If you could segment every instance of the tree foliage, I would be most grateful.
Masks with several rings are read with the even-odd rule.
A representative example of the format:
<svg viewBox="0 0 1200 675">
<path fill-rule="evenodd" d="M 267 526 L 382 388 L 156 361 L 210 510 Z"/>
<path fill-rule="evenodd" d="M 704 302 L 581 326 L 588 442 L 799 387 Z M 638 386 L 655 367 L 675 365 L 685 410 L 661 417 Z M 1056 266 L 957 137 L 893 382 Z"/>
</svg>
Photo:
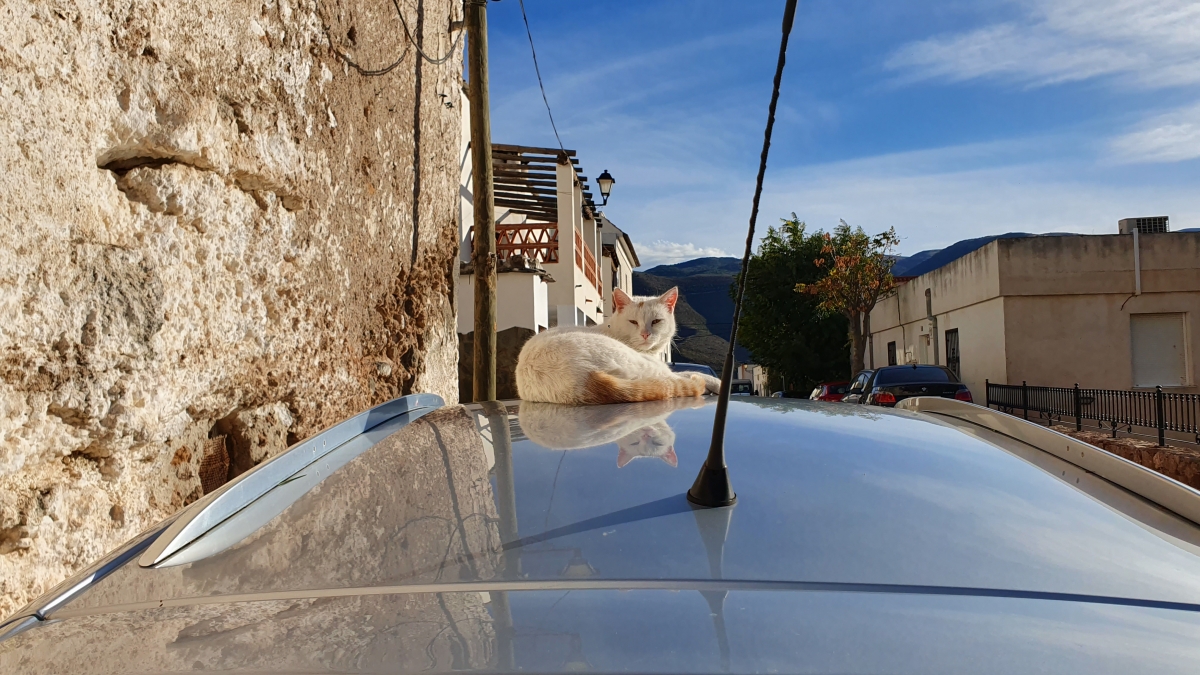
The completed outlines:
<svg viewBox="0 0 1200 675">
<path fill-rule="evenodd" d="M 844 379 L 850 364 L 846 347 L 847 321 L 841 314 L 820 312 L 816 296 L 798 295 L 794 290 L 797 285 L 817 283 L 825 272 L 815 263 L 821 257 L 826 241 L 824 232 L 807 233 L 805 224 L 793 213 L 791 219 L 784 219 L 778 228 L 769 228 L 750 264 L 747 273 L 747 285 L 737 342 L 747 347 L 753 354 L 756 362 L 767 367 L 774 389 L 782 388 L 782 379 L 786 378 L 786 390 L 807 393 L 817 383 Z"/>
<path fill-rule="evenodd" d="M 815 282 L 798 282 L 794 287 L 795 292 L 817 298 L 819 311 L 826 315 L 841 315 L 847 319 L 849 339 L 851 347 L 851 374 L 863 369 L 865 345 L 864 337 L 864 321 L 881 296 L 895 288 L 895 282 L 891 274 L 892 260 L 889 254 L 898 243 L 898 238 L 893 228 L 874 236 L 867 235 L 861 227 L 852 229 L 843 219 L 832 233 L 824 233 L 820 255 L 813 262 L 825 274 Z"/>
</svg>

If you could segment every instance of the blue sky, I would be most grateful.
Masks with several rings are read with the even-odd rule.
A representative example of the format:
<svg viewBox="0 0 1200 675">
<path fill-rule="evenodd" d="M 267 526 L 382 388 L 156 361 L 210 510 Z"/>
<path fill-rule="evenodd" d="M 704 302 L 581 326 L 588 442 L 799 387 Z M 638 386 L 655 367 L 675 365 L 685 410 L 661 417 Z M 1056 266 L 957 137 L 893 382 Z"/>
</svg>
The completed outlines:
<svg viewBox="0 0 1200 675">
<path fill-rule="evenodd" d="M 789 54 L 759 221 L 760 232 L 793 211 L 812 228 L 831 228 L 841 217 L 874 233 L 895 226 L 905 255 L 966 238 L 1010 231 L 1115 233 L 1119 217 L 1169 214 L 1173 229 L 1200 227 L 1200 3 L 1195 0 L 989 0 L 930 2 L 882 0 L 801 1 Z M 564 146 L 576 150 L 590 178 L 607 168 L 618 181 L 605 213 L 631 236 L 645 266 L 707 255 L 741 255 L 778 45 L 783 0 L 592 2 L 525 0 L 546 88 Z M 488 4 L 494 142 L 546 146 L 556 145 L 542 104 L 517 0 Z"/>
</svg>

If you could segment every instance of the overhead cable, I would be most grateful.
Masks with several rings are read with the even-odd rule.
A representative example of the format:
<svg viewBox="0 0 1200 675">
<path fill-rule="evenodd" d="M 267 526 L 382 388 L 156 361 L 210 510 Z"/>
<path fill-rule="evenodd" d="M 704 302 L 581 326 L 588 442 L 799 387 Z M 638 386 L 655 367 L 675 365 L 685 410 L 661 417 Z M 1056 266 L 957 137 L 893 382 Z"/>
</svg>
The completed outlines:
<svg viewBox="0 0 1200 675">
<path fill-rule="evenodd" d="M 541 93 L 550 121 L 555 136 L 560 148 L 564 153 L 566 152 L 556 127 L 544 87 L 538 64 L 535 48 L 523 0 L 519 0 L 519 4 L 524 22 L 529 43 L 531 48 L 531 52 L 536 75 Z"/>
<path fill-rule="evenodd" d="M 348 55 L 337 48 L 330 34 L 330 26 L 322 21 L 322 28 L 328 42 L 330 50 L 344 62 L 363 76 L 372 77 L 385 75 L 395 69 L 405 58 L 409 51 L 409 45 L 414 48 L 419 57 L 434 65 L 441 65 L 456 53 L 466 29 L 460 29 L 456 38 L 448 52 L 444 55 L 435 59 L 425 53 L 415 39 L 397 0 L 391 0 L 403 27 L 406 38 L 409 44 L 405 46 L 404 52 L 393 62 L 385 67 L 377 69 L 368 69 L 359 64 Z M 320 16 L 320 6 L 316 5 L 318 17 Z"/>
</svg>

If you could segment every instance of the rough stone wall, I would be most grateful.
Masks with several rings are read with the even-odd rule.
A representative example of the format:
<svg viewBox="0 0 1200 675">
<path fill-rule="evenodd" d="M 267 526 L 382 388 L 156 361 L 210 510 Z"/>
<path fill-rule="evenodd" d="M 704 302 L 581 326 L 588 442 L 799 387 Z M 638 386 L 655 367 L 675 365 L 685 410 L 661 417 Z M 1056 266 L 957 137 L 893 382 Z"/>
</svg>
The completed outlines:
<svg viewBox="0 0 1200 675">
<path fill-rule="evenodd" d="M 458 252 L 456 221 L 462 51 L 449 30 L 462 5 L 448 0 L 399 0 L 414 37 L 432 57 L 455 51 L 443 65 L 418 60 L 391 3 L 381 0 L 236 0 L 6 0 L 0 4 L 0 616 L 5 616 L 81 566 L 203 494 L 199 470 L 231 475 L 353 412 L 401 394 L 424 390 L 457 399 L 453 268 Z M 330 43 L 368 69 L 403 59 L 388 75 L 366 78 L 331 51 Z M 211 456 L 224 451 L 225 466 Z"/>
<path fill-rule="evenodd" d="M 1052 428 L 1058 431 L 1142 465 L 1196 489 L 1200 489 L 1200 451 L 1188 448 L 1172 446 L 1158 447 L 1156 443 L 1127 437 L 1113 438 L 1108 434 L 1092 431 L 1075 431 L 1073 426 L 1057 425 Z"/>
</svg>

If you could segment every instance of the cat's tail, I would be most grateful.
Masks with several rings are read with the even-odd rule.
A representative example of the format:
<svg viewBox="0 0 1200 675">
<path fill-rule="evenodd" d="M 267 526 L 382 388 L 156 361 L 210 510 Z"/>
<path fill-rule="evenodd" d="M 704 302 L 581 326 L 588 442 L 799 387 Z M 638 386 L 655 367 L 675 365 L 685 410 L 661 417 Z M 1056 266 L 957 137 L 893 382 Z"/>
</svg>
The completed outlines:
<svg viewBox="0 0 1200 675">
<path fill-rule="evenodd" d="M 624 379 L 599 371 L 594 371 L 589 374 L 585 383 L 582 404 L 601 404 L 635 402 L 666 399 L 680 397 L 701 397 L 706 389 L 704 379 L 695 374 L 688 377 L 674 376 L 664 376 L 633 379 Z"/>
</svg>

